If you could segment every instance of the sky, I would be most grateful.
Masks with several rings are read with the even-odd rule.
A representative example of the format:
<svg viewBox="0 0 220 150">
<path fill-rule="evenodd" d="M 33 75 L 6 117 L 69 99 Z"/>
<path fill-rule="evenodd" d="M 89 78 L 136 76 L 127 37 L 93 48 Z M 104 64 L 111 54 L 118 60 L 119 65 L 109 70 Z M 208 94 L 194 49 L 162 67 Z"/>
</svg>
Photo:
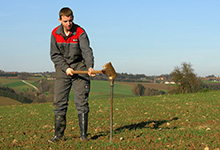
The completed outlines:
<svg viewBox="0 0 220 150">
<path fill-rule="evenodd" d="M 8 71 L 29 72 L 38 72 L 55 71 L 54 66 L 50 58 L 50 41 L 51 31 L 60 24 L 58 20 L 59 10 L 63 7 L 68 7 L 72 9 L 74 14 L 74 22 L 84 28 L 88 35 L 95 59 L 95 70 L 101 70 L 106 63 L 111 62 L 117 72 L 121 73 L 153 75 L 169 74 L 173 71 L 175 67 L 181 67 L 182 62 L 191 63 L 195 73 L 199 76 L 215 75 L 220 77 L 220 18 L 220 0 L 179 0 L 116 0 L 107 1 L 99 0 L 84 0 L 80 1 L 72 0 L 39 0 L 35 1 L 25 0 L 0 0 L 0 7 L 0 70 Z"/>
</svg>

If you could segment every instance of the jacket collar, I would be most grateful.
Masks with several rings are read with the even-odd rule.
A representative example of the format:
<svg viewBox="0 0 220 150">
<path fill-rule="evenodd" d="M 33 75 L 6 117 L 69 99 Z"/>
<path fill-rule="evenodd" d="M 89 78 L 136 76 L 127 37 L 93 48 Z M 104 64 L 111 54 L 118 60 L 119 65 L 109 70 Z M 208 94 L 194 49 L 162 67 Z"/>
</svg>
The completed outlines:
<svg viewBox="0 0 220 150">
<path fill-rule="evenodd" d="M 62 35 L 60 36 L 66 37 L 64 31 L 63 32 L 63 27 L 61 23 L 56 32 L 56 34 Z M 73 25 L 70 32 L 72 32 L 68 35 L 70 36 L 72 35 L 76 35 L 76 33 L 77 25 L 73 23 Z"/>
</svg>

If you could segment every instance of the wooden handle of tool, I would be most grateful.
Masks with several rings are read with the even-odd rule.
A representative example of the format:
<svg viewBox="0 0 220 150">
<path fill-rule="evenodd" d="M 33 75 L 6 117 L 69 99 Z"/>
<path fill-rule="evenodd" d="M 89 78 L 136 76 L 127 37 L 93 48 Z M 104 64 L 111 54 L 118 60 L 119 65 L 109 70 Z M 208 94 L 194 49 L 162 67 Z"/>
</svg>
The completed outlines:
<svg viewBox="0 0 220 150">
<path fill-rule="evenodd" d="M 88 74 L 88 71 L 74 71 L 71 73 L 76 74 Z M 103 74 L 103 70 L 98 70 L 96 71 L 92 71 L 92 74 Z"/>
</svg>

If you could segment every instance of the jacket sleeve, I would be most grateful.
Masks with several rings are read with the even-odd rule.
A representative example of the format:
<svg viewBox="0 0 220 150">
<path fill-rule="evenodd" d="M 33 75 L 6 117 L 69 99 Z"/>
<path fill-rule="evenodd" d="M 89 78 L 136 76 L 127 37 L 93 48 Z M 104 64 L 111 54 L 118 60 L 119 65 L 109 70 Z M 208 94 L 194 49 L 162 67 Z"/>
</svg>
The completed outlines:
<svg viewBox="0 0 220 150">
<path fill-rule="evenodd" d="M 82 52 L 82 56 L 85 62 L 87 70 L 91 67 L 92 69 L 94 66 L 94 58 L 92 48 L 90 47 L 90 43 L 87 35 L 85 31 L 80 35 L 79 40 L 79 45 Z"/>
<path fill-rule="evenodd" d="M 50 45 L 51 43 L 50 48 L 50 55 L 51 59 L 55 65 L 56 66 L 60 68 L 61 70 L 65 72 L 68 67 L 69 69 L 69 66 L 65 60 L 62 53 L 60 51 L 57 45 L 56 40 L 53 34 L 51 34 L 51 41 Z"/>
</svg>

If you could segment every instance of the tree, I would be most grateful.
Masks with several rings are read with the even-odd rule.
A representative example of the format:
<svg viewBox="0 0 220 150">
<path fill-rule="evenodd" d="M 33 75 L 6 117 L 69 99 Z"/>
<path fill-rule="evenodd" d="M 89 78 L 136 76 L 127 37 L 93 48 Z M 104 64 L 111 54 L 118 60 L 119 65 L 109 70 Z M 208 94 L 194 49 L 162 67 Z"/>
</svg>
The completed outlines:
<svg viewBox="0 0 220 150">
<path fill-rule="evenodd" d="M 147 88 L 145 91 L 145 95 L 148 96 L 161 95 L 167 94 L 166 93 L 166 92 L 156 89 Z"/>
<path fill-rule="evenodd" d="M 143 96 L 146 88 L 141 84 L 138 84 L 134 87 L 133 92 L 134 94 L 138 96 Z"/>
<path fill-rule="evenodd" d="M 171 74 L 173 82 L 174 81 L 178 84 L 177 88 L 170 92 L 170 93 L 174 93 L 175 90 L 175 93 L 194 93 L 199 91 L 202 87 L 202 83 L 199 78 L 198 78 L 194 72 L 194 69 L 193 69 L 191 64 L 190 63 L 188 64 L 184 62 L 181 67 L 182 68 L 177 67 L 176 66 L 174 70 Z"/>
<path fill-rule="evenodd" d="M 23 72 L 25 73 L 20 73 L 18 74 L 18 78 L 21 80 L 27 80 L 29 76 L 29 73 L 27 73 Z"/>
<path fill-rule="evenodd" d="M 43 92 L 49 91 L 50 85 L 49 87 L 49 82 L 45 79 L 41 79 L 39 82 L 38 86 L 40 91 L 40 93 L 45 93 Z"/>
</svg>

